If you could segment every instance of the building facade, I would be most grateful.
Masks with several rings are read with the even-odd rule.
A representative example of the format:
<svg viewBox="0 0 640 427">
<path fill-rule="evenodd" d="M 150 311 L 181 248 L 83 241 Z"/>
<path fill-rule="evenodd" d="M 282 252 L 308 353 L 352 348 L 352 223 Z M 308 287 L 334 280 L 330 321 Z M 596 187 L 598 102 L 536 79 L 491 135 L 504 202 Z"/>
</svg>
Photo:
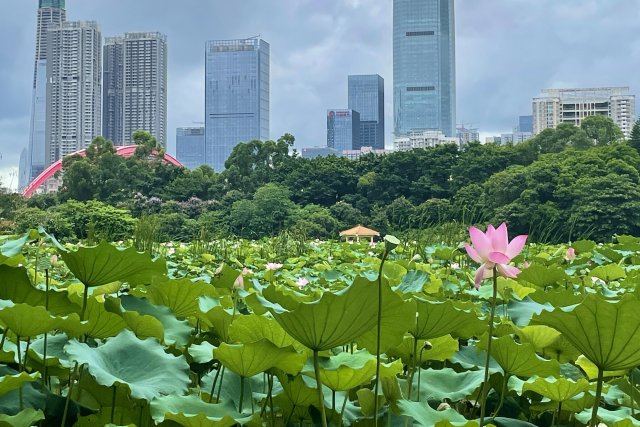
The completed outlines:
<svg viewBox="0 0 640 427">
<path fill-rule="evenodd" d="M 519 116 L 519 120 L 516 130 L 515 128 L 515 132 L 533 133 L 533 116 L 531 115 L 527 115 L 525 116 Z"/>
<path fill-rule="evenodd" d="M 480 141 L 479 129 L 475 128 L 468 128 L 463 125 L 456 127 L 456 137 L 460 145 L 461 146 L 465 145 L 471 142 Z"/>
<path fill-rule="evenodd" d="M 348 108 L 357 111 L 360 115 L 360 146 L 354 146 L 354 150 L 362 147 L 371 147 L 374 149 L 384 149 L 385 142 L 384 131 L 385 133 L 384 110 L 384 79 L 380 76 L 376 74 L 374 75 L 348 75 Z"/>
<path fill-rule="evenodd" d="M 167 136 L 167 60 L 168 52 L 166 35 L 156 32 L 138 32 L 136 33 L 125 33 L 124 36 L 110 37 L 105 40 L 104 51 L 103 133 L 106 138 L 112 140 L 115 145 L 129 145 L 133 143 L 132 135 L 137 130 L 145 130 L 155 137 L 159 144 L 166 148 Z"/>
<path fill-rule="evenodd" d="M 459 144 L 457 137 L 448 137 L 438 130 L 428 130 L 424 131 L 418 131 L 412 132 L 404 136 L 394 138 L 394 151 L 409 151 L 415 149 L 419 149 L 432 148 L 439 145 L 446 144 Z"/>
<path fill-rule="evenodd" d="M 561 123 L 569 123 L 579 126 L 584 118 L 594 115 L 603 115 L 611 118 L 620 128 L 625 137 L 629 137 L 636 118 L 635 95 L 630 94 L 628 87 L 604 87 L 602 88 L 561 89 L 545 89 L 540 96 L 533 98 L 532 106 L 533 114 L 533 133 L 537 134 L 547 128 L 554 128 Z"/>
<path fill-rule="evenodd" d="M 346 158 L 350 160 L 356 160 L 363 156 L 371 154 L 376 155 L 382 155 L 389 154 L 393 152 L 393 150 L 383 149 L 375 149 L 371 147 L 364 146 L 359 149 L 349 150 L 342 150 L 341 156 Z"/>
<path fill-rule="evenodd" d="M 182 127 L 176 129 L 176 157 L 187 169 L 194 169 L 201 165 L 205 164 L 205 127 Z"/>
<path fill-rule="evenodd" d="M 101 135 L 101 103 L 102 89 L 101 85 L 102 69 L 102 38 L 100 28 L 95 21 L 80 21 L 76 22 L 64 22 L 60 26 L 49 29 L 47 48 L 47 68 L 46 149 L 46 165 L 50 164 L 73 152 L 87 147 L 96 136 Z"/>
<path fill-rule="evenodd" d="M 256 139 L 263 140 L 269 139 L 270 115 L 270 47 L 267 42 L 258 38 L 208 41 L 206 45 L 205 60 L 205 161 L 217 172 L 224 170 L 224 164 L 235 146 L 239 143 Z"/>
<path fill-rule="evenodd" d="M 341 154 L 337 150 L 324 146 L 318 147 L 303 147 L 301 150 L 301 158 L 312 159 L 318 157 L 326 157 L 332 155 L 338 156 Z"/>
<path fill-rule="evenodd" d="M 340 153 L 345 150 L 359 149 L 361 147 L 360 138 L 360 114 L 356 111 L 348 109 L 333 109 L 327 111 L 327 147 L 335 150 Z"/>
<path fill-rule="evenodd" d="M 46 148 L 46 117 L 47 95 L 47 49 L 48 31 L 50 27 L 59 27 L 66 19 L 65 0 L 39 0 L 39 6 L 37 14 L 37 26 L 33 84 L 29 142 L 24 161 L 20 161 L 19 175 L 22 180 L 27 180 L 26 184 L 38 175 L 45 169 L 47 161 Z"/>
<path fill-rule="evenodd" d="M 394 101 L 394 133 L 397 138 L 413 131 L 438 130 L 448 137 L 455 136 L 456 124 L 455 39 L 454 0 L 393 0 L 393 57 Z"/>
</svg>

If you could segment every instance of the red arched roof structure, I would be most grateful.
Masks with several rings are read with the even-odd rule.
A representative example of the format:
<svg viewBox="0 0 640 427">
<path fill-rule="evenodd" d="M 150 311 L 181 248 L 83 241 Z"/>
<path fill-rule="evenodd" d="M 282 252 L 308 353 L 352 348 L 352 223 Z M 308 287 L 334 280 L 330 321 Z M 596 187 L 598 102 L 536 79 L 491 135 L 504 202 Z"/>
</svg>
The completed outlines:
<svg viewBox="0 0 640 427">
<path fill-rule="evenodd" d="M 49 166 L 39 175 L 32 181 L 27 186 L 22 193 L 23 196 L 28 198 L 32 196 L 39 187 L 48 179 L 54 175 L 58 171 L 62 170 L 62 158 Z M 118 146 L 114 147 L 116 150 L 116 154 L 125 157 L 131 157 L 135 152 L 137 145 L 130 145 L 128 146 Z M 179 167 L 183 167 L 182 163 L 180 162 L 174 157 L 167 153 L 165 153 L 163 159 L 165 163 L 171 164 Z M 72 155 L 79 155 L 84 157 L 86 154 L 86 150 L 84 149 L 71 154 Z"/>
</svg>

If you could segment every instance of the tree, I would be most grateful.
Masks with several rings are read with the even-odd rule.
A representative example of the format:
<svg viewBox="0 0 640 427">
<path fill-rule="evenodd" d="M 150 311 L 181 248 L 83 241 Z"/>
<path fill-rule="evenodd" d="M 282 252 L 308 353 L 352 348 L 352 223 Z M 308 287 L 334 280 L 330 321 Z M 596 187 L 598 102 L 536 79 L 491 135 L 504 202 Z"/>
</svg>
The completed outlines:
<svg viewBox="0 0 640 427">
<path fill-rule="evenodd" d="M 639 120 L 637 121 L 636 121 L 632 129 L 632 130 L 628 143 L 629 145 L 639 151 L 640 151 L 640 120 Z"/>
<path fill-rule="evenodd" d="M 593 115 L 582 120 L 581 127 L 586 133 L 588 137 L 594 140 L 597 145 L 607 145 L 617 141 L 623 138 L 623 135 L 620 129 L 611 118 L 601 115 Z"/>
</svg>

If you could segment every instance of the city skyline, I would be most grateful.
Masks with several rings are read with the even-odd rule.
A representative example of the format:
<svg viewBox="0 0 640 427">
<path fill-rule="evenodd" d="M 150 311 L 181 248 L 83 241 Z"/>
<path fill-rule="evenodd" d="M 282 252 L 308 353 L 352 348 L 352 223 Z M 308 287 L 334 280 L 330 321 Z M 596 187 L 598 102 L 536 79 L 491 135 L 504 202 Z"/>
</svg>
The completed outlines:
<svg viewBox="0 0 640 427">
<path fill-rule="evenodd" d="M 202 50 L 205 41 L 218 38 L 249 37 L 259 33 L 272 44 L 272 139 L 285 132 L 295 134 L 298 147 L 323 144 L 326 125 L 324 119 L 327 107 L 343 105 L 347 74 L 380 74 L 385 80 L 386 92 L 391 94 L 391 1 L 344 0 L 319 6 L 307 1 L 283 2 L 271 6 L 252 0 L 242 5 L 202 5 L 186 8 L 171 2 L 91 2 L 67 0 L 67 20 L 98 20 L 105 36 L 131 31 L 159 31 L 167 33 L 172 49 L 169 67 L 169 101 L 168 152 L 175 152 L 175 128 L 203 120 L 204 91 Z M 496 0 L 480 5 L 468 0 L 458 0 L 456 4 L 456 34 L 458 121 L 479 128 L 483 134 L 496 134 L 511 128 L 519 115 L 530 113 L 530 99 L 546 87 L 630 86 L 635 93 L 640 79 L 633 71 L 639 65 L 640 37 L 634 32 L 637 16 L 611 4 L 585 0 L 579 9 L 545 0 L 533 5 L 528 2 Z M 8 170 L 17 167 L 20 150 L 27 145 L 32 81 L 24 76 L 33 73 L 36 3 L 20 2 L 11 6 L 0 20 L 3 41 L 0 47 L 0 58 L 3 62 L 1 94 L 6 103 L 0 109 L 0 174 L 8 185 Z M 386 140 L 389 147 L 391 128 L 392 96 L 386 98 Z M 161 3 L 167 17 L 145 13 L 151 4 Z M 625 46 L 612 45 L 613 35 L 626 40 Z M 261 18 L 268 14 L 272 18 L 267 25 Z M 189 26 L 176 24 L 189 18 Z M 600 29 L 597 33 L 587 30 L 595 26 Z"/>
</svg>

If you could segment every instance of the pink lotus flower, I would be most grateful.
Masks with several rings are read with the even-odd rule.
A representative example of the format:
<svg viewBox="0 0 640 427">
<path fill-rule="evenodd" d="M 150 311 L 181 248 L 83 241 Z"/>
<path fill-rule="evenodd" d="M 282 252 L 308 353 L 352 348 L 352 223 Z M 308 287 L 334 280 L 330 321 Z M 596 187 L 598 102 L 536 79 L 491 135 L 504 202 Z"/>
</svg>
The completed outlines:
<svg viewBox="0 0 640 427">
<path fill-rule="evenodd" d="M 309 281 L 307 278 L 303 277 L 302 277 L 297 280 L 296 285 L 299 289 L 303 289 L 308 283 L 309 285 Z"/>
<path fill-rule="evenodd" d="M 570 262 L 574 260 L 576 257 L 576 256 L 574 248 L 570 247 L 569 247 L 566 252 L 564 259 Z"/>
<path fill-rule="evenodd" d="M 482 265 L 476 270 L 475 279 L 475 287 L 478 289 L 482 280 L 493 277 L 493 270 L 496 266 L 499 274 L 505 277 L 516 278 L 521 271 L 517 268 L 507 264 L 521 252 L 528 236 L 526 235 L 519 235 L 509 242 L 506 223 L 502 223 L 497 229 L 490 225 L 485 233 L 472 226 L 469 230 L 472 246 L 465 243 L 465 249 L 470 257 Z"/>
<path fill-rule="evenodd" d="M 274 271 L 279 269 L 284 265 L 280 263 L 274 263 L 270 262 L 266 264 L 266 270 L 270 270 Z"/>
</svg>

